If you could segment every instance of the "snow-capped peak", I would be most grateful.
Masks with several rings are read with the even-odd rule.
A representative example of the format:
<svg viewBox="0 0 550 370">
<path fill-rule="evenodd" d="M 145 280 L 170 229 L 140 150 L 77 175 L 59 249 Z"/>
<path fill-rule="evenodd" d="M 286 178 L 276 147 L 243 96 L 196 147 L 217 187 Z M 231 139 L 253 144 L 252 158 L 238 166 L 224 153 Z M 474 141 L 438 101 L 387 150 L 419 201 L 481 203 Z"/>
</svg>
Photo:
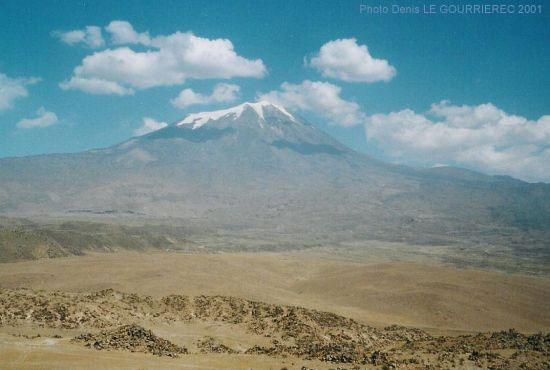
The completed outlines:
<svg viewBox="0 0 550 370">
<path fill-rule="evenodd" d="M 277 105 L 267 101 L 258 101 L 260 102 L 253 103 L 247 102 L 228 109 L 206 112 L 193 113 L 189 115 L 183 120 L 177 123 L 176 126 L 193 124 L 192 129 L 199 128 L 211 120 L 217 120 L 232 114 L 234 120 L 240 117 L 246 108 L 250 108 L 254 110 L 260 119 L 264 121 L 264 108 L 269 106 L 276 109 L 288 117 L 292 121 L 296 122 L 296 118 L 283 107 Z"/>
</svg>

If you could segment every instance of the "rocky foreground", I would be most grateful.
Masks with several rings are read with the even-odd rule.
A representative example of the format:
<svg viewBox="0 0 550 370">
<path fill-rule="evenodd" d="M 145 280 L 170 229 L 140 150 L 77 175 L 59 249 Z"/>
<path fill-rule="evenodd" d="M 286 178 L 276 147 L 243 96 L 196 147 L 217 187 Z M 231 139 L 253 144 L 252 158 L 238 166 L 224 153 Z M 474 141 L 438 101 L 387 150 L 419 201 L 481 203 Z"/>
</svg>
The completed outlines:
<svg viewBox="0 0 550 370">
<path fill-rule="evenodd" d="M 550 369 L 550 333 L 526 335 L 511 329 L 507 331 L 457 336 L 433 336 L 422 330 L 397 326 L 380 329 L 364 325 L 352 319 L 329 313 L 293 306 L 277 305 L 224 296 L 193 296 L 171 295 L 159 299 L 114 291 L 110 289 L 88 294 L 2 289 L 0 293 L 0 329 L 28 327 L 39 333 L 46 329 L 50 332 L 57 330 L 65 335 L 74 333 L 72 342 L 98 351 L 115 350 L 150 353 L 154 355 L 173 357 L 176 362 L 192 351 L 206 355 L 213 353 L 259 355 L 300 360 L 320 360 L 341 369 L 380 368 L 421 369 L 452 368 L 525 369 Z M 243 330 L 247 339 L 241 343 L 224 343 L 222 338 L 203 336 L 194 341 L 192 350 L 155 333 L 155 327 L 204 322 L 230 325 Z M 251 339 L 257 338 L 257 343 L 249 345 Z"/>
</svg>

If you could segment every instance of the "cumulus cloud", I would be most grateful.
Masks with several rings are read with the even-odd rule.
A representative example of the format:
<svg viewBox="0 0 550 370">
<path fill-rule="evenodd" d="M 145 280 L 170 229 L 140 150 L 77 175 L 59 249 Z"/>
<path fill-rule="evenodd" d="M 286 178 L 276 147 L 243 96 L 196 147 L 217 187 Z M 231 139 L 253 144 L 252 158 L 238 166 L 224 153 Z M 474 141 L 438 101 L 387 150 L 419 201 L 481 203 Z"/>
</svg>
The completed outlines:
<svg viewBox="0 0 550 370">
<path fill-rule="evenodd" d="M 152 42 L 148 32 L 140 33 L 136 32 L 133 27 L 129 22 L 125 21 L 116 20 L 111 22 L 105 29 L 111 34 L 111 39 L 113 44 L 139 44 L 148 45 Z"/>
<path fill-rule="evenodd" d="M 36 112 L 37 118 L 28 118 L 20 120 L 17 124 L 18 128 L 28 129 L 33 128 L 42 128 L 50 126 L 58 123 L 58 118 L 56 114 L 52 112 L 47 111 L 44 107 L 40 107 Z"/>
<path fill-rule="evenodd" d="M 0 111 L 9 109 L 13 108 L 14 100 L 28 96 L 28 91 L 26 87 L 27 86 L 38 82 L 42 79 L 33 77 L 29 78 L 11 78 L 4 74 L 0 72 Z"/>
<path fill-rule="evenodd" d="M 398 160 L 405 161 L 412 158 L 426 165 L 441 164 L 455 164 L 495 174 L 508 174 L 529 181 L 550 181 L 550 115 L 543 116 L 536 120 L 529 120 L 524 117 L 509 114 L 490 103 L 473 106 L 466 105 L 458 106 L 445 101 L 431 105 L 430 111 L 423 113 L 417 113 L 409 109 L 387 114 L 377 114 L 367 117 L 366 122 L 367 138 L 376 140 L 384 151 Z"/>
<path fill-rule="evenodd" d="M 211 39 L 199 37 L 190 32 L 177 32 L 170 35 L 151 38 L 147 33 L 137 33 L 127 21 L 113 21 L 107 27 L 107 31 L 111 33 L 114 44 L 135 44 L 147 49 L 143 51 L 136 51 L 127 46 L 123 46 L 99 51 L 85 57 L 80 65 L 75 68 L 70 79 L 61 83 L 60 86 L 65 89 L 77 89 L 96 94 L 114 94 L 123 95 L 132 94 L 136 90 L 160 86 L 169 86 L 182 84 L 188 79 L 229 79 L 235 77 L 249 77 L 260 78 L 266 74 L 266 68 L 261 59 L 249 60 L 237 54 L 231 41 L 226 39 Z"/>
<path fill-rule="evenodd" d="M 159 122 L 152 118 L 146 117 L 144 118 L 143 119 L 143 125 L 138 128 L 134 130 L 134 135 L 137 136 L 141 136 L 168 126 L 169 125 L 165 122 Z"/>
<path fill-rule="evenodd" d="M 358 104 L 354 102 L 346 100 L 340 97 L 341 89 L 340 87 L 327 82 L 322 82 L 305 80 L 300 84 L 291 84 L 285 81 L 279 90 L 274 90 L 259 96 L 260 100 L 266 100 L 289 108 L 312 112 L 331 121 L 331 123 L 343 126 L 351 126 L 363 122 L 365 117 Z"/>
<path fill-rule="evenodd" d="M 53 31 L 52 34 L 63 42 L 70 45 L 81 44 L 91 48 L 99 48 L 104 46 L 105 42 L 103 38 L 101 28 L 97 26 L 88 26 L 81 30 L 63 31 Z"/>
<path fill-rule="evenodd" d="M 222 83 L 218 83 L 214 88 L 211 95 L 204 95 L 196 92 L 189 88 L 182 90 L 176 98 L 170 100 L 171 104 L 175 107 L 183 109 L 192 105 L 205 104 L 236 101 L 240 88 L 238 85 Z"/>
<path fill-rule="evenodd" d="M 91 94 L 100 95 L 105 94 L 126 95 L 130 95 L 134 94 L 134 90 L 130 88 L 125 88 L 116 82 L 103 79 L 93 78 L 88 78 L 72 77 L 70 80 L 62 82 L 58 85 L 64 90 L 77 89 Z"/>
<path fill-rule="evenodd" d="M 306 64 L 316 69 L 321 72 L 322 76 L 341 80 L 349 82 L 365 82 L 388 81 L 392 79 L 396 74 L 396 69 L 386 60 L 373 58 L 368 49 L 367 45 L 358 45 L 355 38 L 349 39 L 340 39 L 328 42 L 321 47 L 318 54 L 308 62 L 306 58 Z"/>
</svg>

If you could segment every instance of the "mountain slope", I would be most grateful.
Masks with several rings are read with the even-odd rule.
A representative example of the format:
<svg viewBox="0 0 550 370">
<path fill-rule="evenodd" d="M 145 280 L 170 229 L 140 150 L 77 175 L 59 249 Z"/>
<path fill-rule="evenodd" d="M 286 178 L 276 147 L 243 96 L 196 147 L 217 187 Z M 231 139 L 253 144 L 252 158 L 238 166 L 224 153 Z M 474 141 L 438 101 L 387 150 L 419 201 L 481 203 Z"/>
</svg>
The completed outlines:
<svg viewBox="0 0 550 370">
<path fill-rule="evenodd" d="M 312 244 L 336 241 L 372 239 L 405 240 L 414 243 L 479 243 L 519 245 L 530 250 L 548 249 L 550 217 L 550 185 L 526 183 L 503 177 L 493 177 L 453 168 L 422 170 L 386 164 L 351 150 L 298 116 L 272 104 L 262 102 L 243 104 L 226 110 L 193 114 L 175 124 L 141 137 L 133 138 L 116 146 L 75 154 L 57 154 L 0 160 L 0 215 L 34 217 L 96 217 L 102 219 L 118 218 L 168 220 L 178 219 L 182 224 L 192 223 L 219 232 L 227 232 L 257 239 L 273 238 L 285 243 Z"/>
</svg>

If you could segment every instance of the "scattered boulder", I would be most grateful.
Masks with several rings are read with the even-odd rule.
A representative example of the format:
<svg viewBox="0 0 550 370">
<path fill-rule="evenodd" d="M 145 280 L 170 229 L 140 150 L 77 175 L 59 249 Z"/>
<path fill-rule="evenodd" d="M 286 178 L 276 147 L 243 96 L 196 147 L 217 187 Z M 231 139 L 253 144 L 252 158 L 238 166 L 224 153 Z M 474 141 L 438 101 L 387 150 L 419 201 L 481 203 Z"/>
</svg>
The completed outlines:
<svg viewBox="0 0 550 370">
<path fill-rule="evenodd" d="M 201 353 L 223 353 L 234 354 L 239 352 L 228 347 L 220 343 L 214 338 L 210 336 L 207 336 L 197 342 L 197 346 L 200 350 Z"/>
<path fill-rule="evenodd" d="M 87 333 L 77 336 L 74 341 L 98 350 L 114 349 L 150 353 L 160 356 L 176 357 L 187 352 L 185 348 L 158 337 L 150 331 L 133 323 L 139 323 L 151 327 L 179 322 L 189 323 L 199 321 L 238 326 L 252 334 L 268 338 L 271 342 L 252 343 L 245 353 L 323 361 L 333 366 L 391 368 L 437 368 L 550 369 L 550 332 L 528 335 L 512 330 L 456 336 L 431 336 L 422 330 L 393 325 L 380 330 L 339 315 L 295 306 L 276 305 L 234 297 L 218 296 L 203 296 L 193 297 L 173 295 L 158 299 L 148 296 L 120 292 L 108 289 L 89 294 L 35 291 L 27 289 L 0 289 L 0 326 L 30 325 L 34 328 L 71 329 Z M 211 337 L 204 337 L 196 343 L 200 352 L 234 354 L 239 352 Z"/>
<path fill-rule="evenodd" d="M 156 336 L 153 332 L 135 324 L 126 325 L 110 330 L 102 331 L 98 334 L 83 334 L 74 338 L 73 341 L 78 342 L 82 342 L 88 347 L 94 348 L 98 350 L 106 350 L 110 349 L 123 350 L 134 352 L 150 353 L 159 356 L 177 357 L 181 354 L 185 354 L 188 352 L 186 348 L 178 346 L 165 339 Z"/>
</svg>

